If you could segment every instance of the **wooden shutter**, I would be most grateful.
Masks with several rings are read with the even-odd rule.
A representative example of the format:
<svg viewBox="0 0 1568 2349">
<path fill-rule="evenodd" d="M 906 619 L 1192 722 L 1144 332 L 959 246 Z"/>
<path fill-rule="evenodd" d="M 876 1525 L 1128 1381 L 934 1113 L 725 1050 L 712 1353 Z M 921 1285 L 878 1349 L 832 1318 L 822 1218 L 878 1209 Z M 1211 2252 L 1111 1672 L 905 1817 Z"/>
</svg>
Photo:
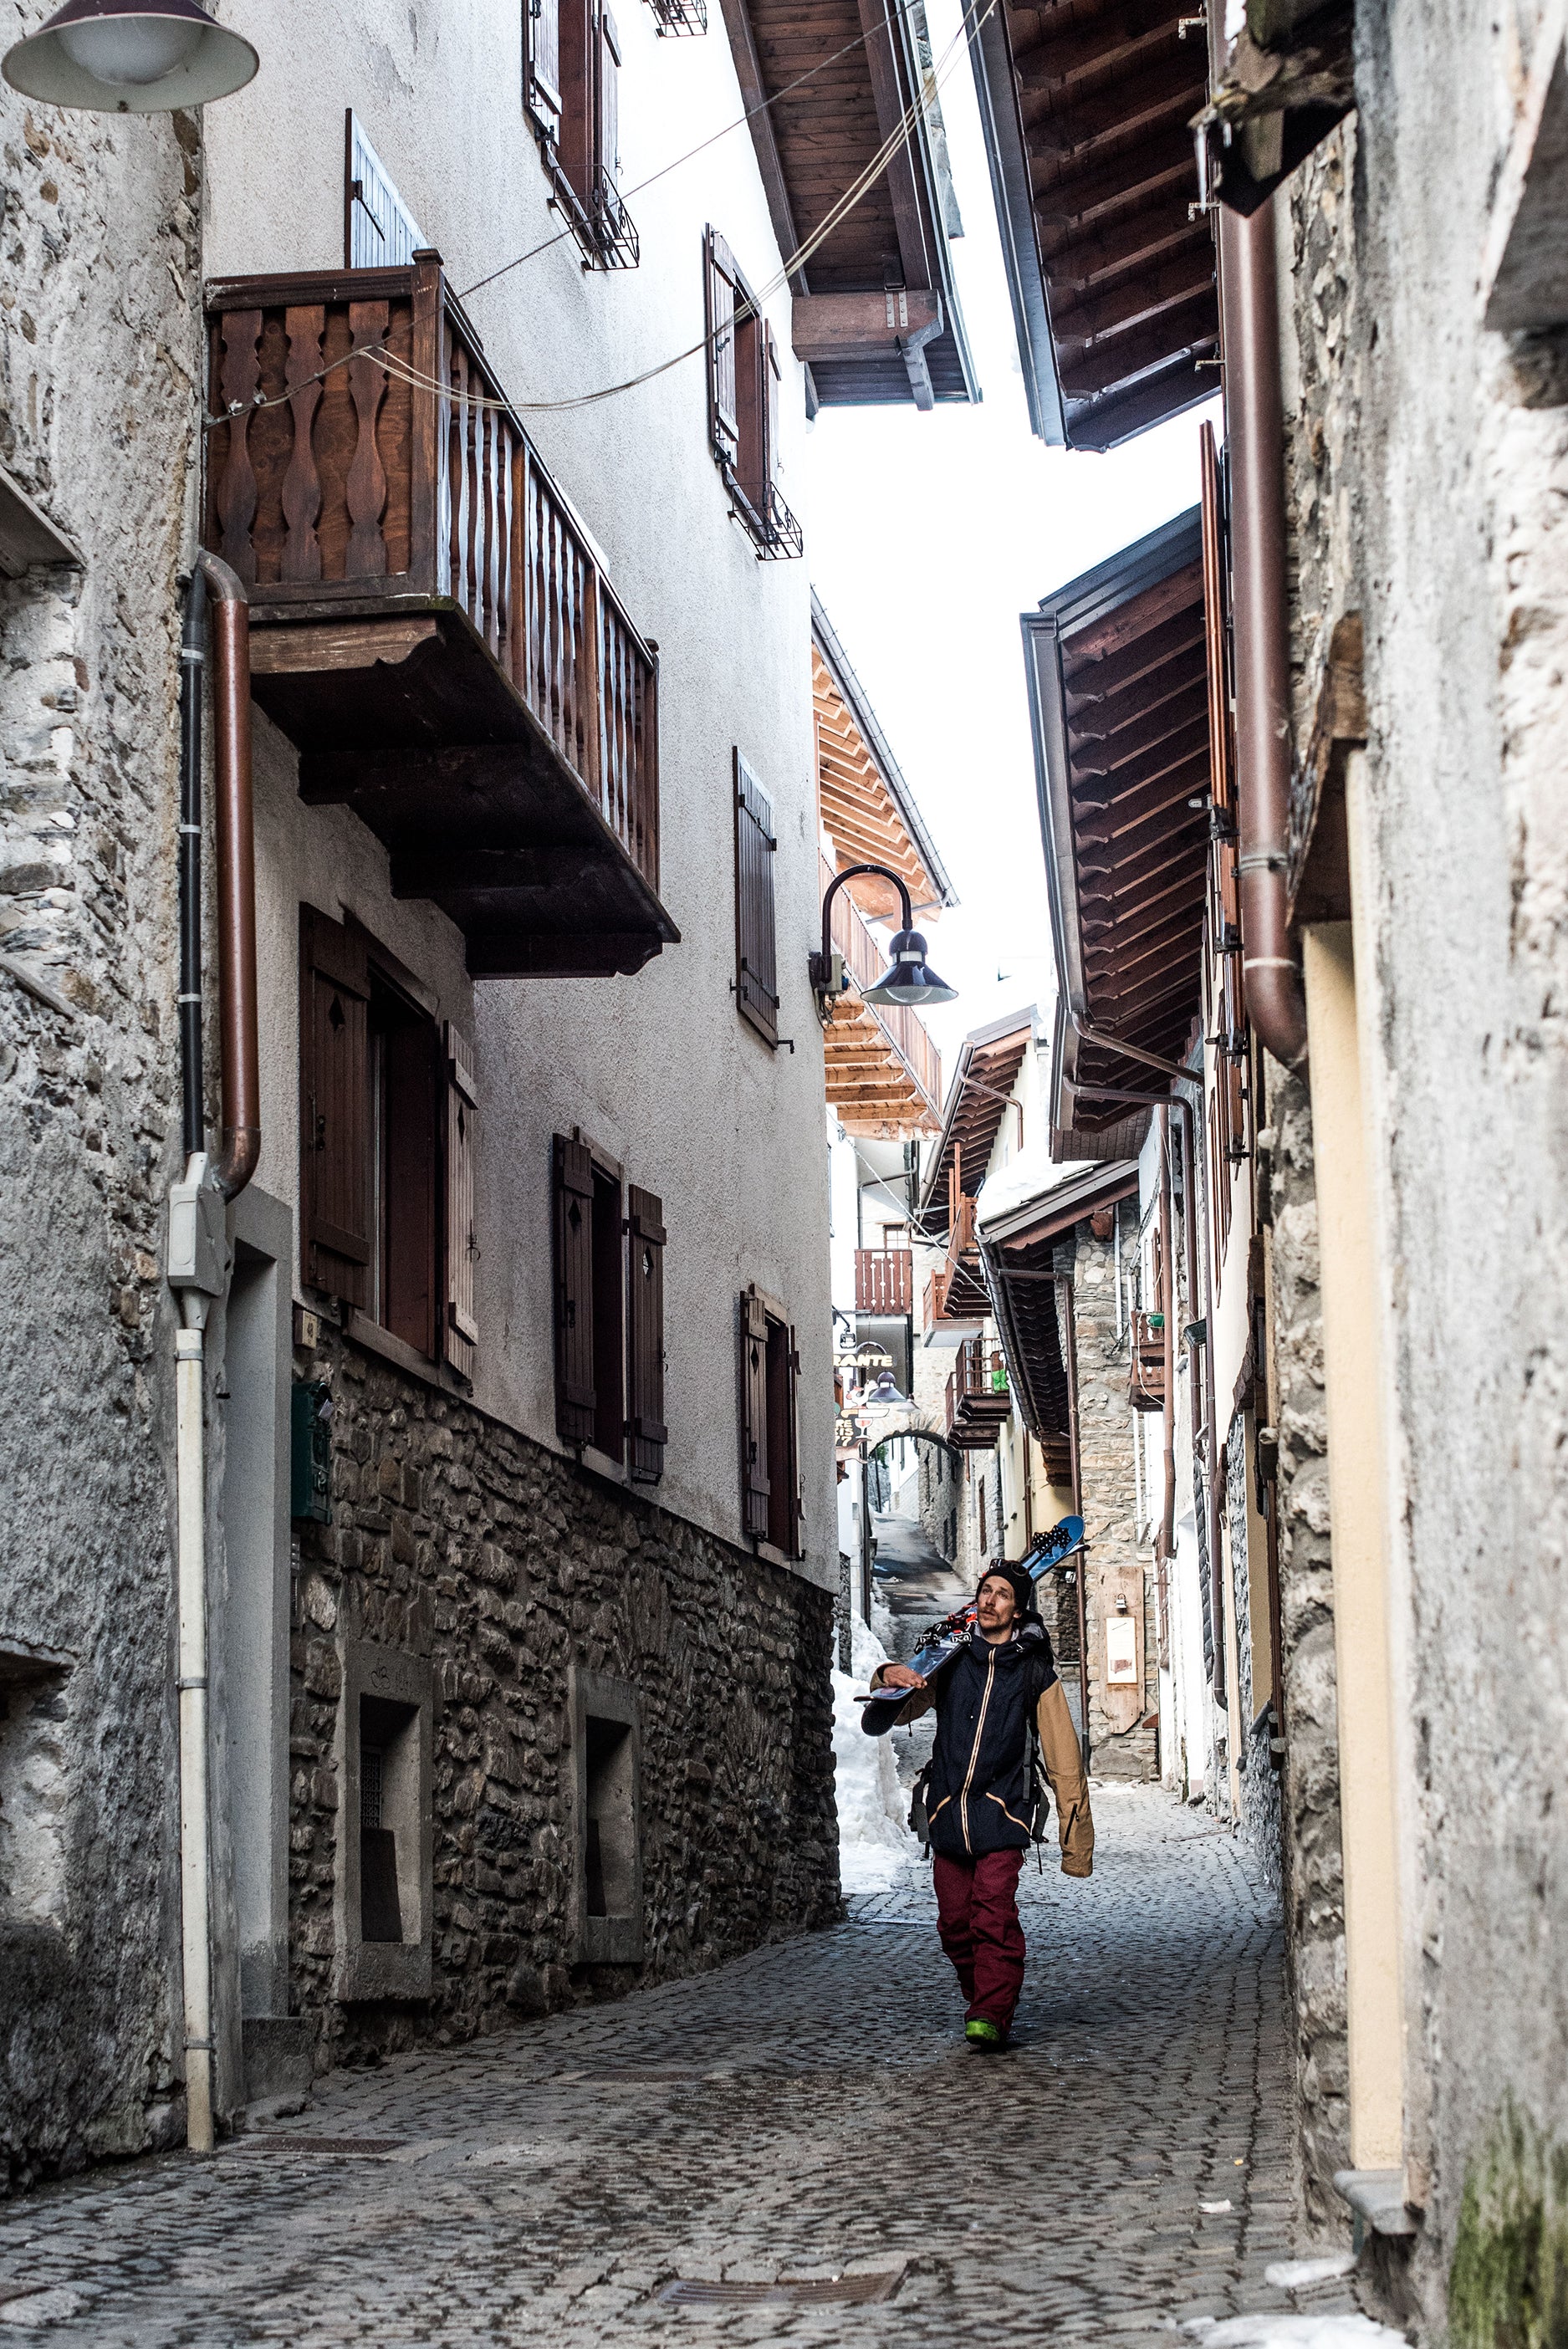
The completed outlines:
<svg viewBox="0 0 1568 2349">
<path fill-rule="evenodd" d="M 598 101 L 598 158 L 600 169 L 612 188 L 618 189 L 619 171 L 618 139 L 618 74 L 622 56 L 615 22 L 608 8 L 603 10 L 600 24 Z"/>
<path fill-rule="evenodd" d="M 781 372 L 776 338 L 772 327 L 765 320 L 762 324 L 763 347 L 762 419 L 763 430 L 763 501 L 762 511 L 765 519 L 771 512 L 772 492 L 778 471 L 779 459 L 778 426 Z"/>
<path fill-rule="evenodd" d="M 525 50 L 524 77 L 524 104 L 552 140 L 557 136 L 562 109 L 560 46 L 559 0 L 523 0 Z"/>
<path fill-rule="evenodd" d="M 737 962 L 736 992 L 738 1009 L 771 1046 L 777 1042 L 776 955 L 774 861 L 776 849 L 770 802 L 738 750 L 734 752 Z"/>
<path fill-rule="evenodd" d="M 301 906 L 301 1276 L 306 1283 L 362 1309 L 369 1305 L 371 1251 L 371 1130 L 368 1048 L 369 977 L 364 937 L 308 906 Z"/>
<path fill-rule="evenodd" d="M 348 268 L 405 266 L 427 242 L 351 109 L 347 111 L 345 212 L 345 261 Z"/>
<path fill-rule="evenodd" d="M 710 440 L 716 456 L 725 464 L 733 462 L 739 440 L 735 367 L 735 327 L 736 269 L 728 243 L 713 227 L 707 228 L 704 245 L 705 313 L 707 341 Z"/>
<path fill-rule="evenodd" d="M 800 1361 L 795 1330 L 792 1325 L 787 1331 L 787 1411 L 788 1537 L 783 1546 L 789 1556 L 797 1557 L 804 1552 L 804 1510 L 800 1470 L 800 1450 L 798 1419 L 798 1397 Z"/>
<path fill-rule="evenodd" d="M 441 1348 L 450 1365 L 467 1378 L 472 1375 L 478 1333 L 475 1299 L 475 1268 L 478 1252 L 474 1226 L 475 1123 L 478 1102 L 472 1046 L 450 1021 L 445 1029 L 445 1292 Z"/>
<path fill-rule="evenodd" d="M 741 1369 L 741 1426 L 742 1529 L 745 1535 L 766 1538 L 769 1528 L 769 1496 L 767 1422 L 767 1317 L 762 1300 L 753 1290 L 747 1290 L 741 1298 L 742 1364 Z"/>
<path fill-rule="evenodd" d="M 631 1475 L 637 1482 L 656 1482 L 662 1474 L 667 1432 L 664 1417 L 663 1259 L 666 1237 L 661 1200 L 634 1185 L 628 1185 L 628 1264 L 629 1437 Z"/>
<path fill-rule="evenodd" d="M 593 1355 L 593 1167 L 587 1146 L 557 1133 L 553 1147 L 556 1398 L 557 1429 L 564 1441 L 576 1445 L 593 1441 L 595 1431 L 596 1402 Z"/>
</svg>

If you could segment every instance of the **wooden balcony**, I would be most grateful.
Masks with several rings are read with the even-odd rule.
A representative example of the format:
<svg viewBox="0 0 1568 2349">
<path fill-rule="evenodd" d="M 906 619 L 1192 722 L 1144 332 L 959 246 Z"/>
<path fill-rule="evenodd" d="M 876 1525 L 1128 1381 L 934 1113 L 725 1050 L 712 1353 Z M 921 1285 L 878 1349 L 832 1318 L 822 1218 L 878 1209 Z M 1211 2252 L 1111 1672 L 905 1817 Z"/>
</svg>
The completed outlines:
<svg viewBox="0 0 1568 2349">
<path fill-rule="evenodd" d="M 918 1014 L 905 1007 L 873 1007 L 863 1002 L 863 989 L 876 984 L 886 968 L 886 958 L 846 889 L 835 897 L 830 915 L 831 939 L 856 984 L 835 1000 L 826 1039 L 826 1099 L 848 1133 L 904 1140 L 940 1127 L 940 1056 Z M 820 880 L 824 894 L 834 877 L 833 868 L 823 859 Z"/>
<path fill-rule="evenodd" d="M 914 1299 L 913 1251 L 895 1249 L 858 1249 L 856 1253 L 856 1312 L 872 1316 L 903 1316 L 912 1313 Z"/>
<path fill-rule="evenodd" d="M 960 1192 L 949 1237 L 949 1251 L 945 1263 L 929 1278 L 925 1294 L 925 1327 L 931 1328 L 941 1324 L 968 1323 L 985 1318 L 992 1309 L 981 1269 L 975 1234 L 975 1199 L 969 1195 Z"/>
<path fill-rule="evenodd" d="M 1164 1411 L 1166 1401 L 1166 1358 L 1163 1317 L 1135 1310 L 1132 1319 L 1128 1390 L 1130 1404 L 1136 1412 L 1157 1413 Z"/>
<path fill-rule="evenodd" d="M 977 1337 L 964 1341 L 959 1348 L 954 1371 L 949 1376 L 946 1390 L 947 1433 L 960 1448 L 992 1448 L 1012 1410 L 1004 1358 L 999 1348 L 988 1347 Z"/>
<path fill-rule="evenodd" d="M 210 432 L 204 543 L 236 571 L 250 592 L 253 698 L 298 748 L 301 798 L 350 806 L 390 851 L 393 894 L 434 901 L 463 932 L 474 977 L 632 973 L 680 936 L 659 899 L 658 662 L 614 594 L 588 533 L 538 459 L 444 278 L 438 255 L 423 253 L 406 267 L 220 281 L 207 286 L 211 411 L 226 419 Z"/>
</svg>

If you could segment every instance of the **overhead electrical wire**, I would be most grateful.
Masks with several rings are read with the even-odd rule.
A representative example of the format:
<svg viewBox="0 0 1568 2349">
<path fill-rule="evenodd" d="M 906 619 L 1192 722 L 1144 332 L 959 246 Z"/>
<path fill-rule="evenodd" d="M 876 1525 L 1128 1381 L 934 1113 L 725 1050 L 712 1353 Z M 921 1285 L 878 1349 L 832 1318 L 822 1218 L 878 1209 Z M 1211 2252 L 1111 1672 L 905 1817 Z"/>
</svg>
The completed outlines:
<svg viewBox="0 0 1568 2349">
<path fill-rule="evenodd" d="M 414 389 L 457 399 L 463 407 L 505 412 L 544 412 L 580 408 L 640 387 L 703 351 L 712 337 L 711 329 L 692 346 L 626 381 L 559 400 L 520 402 L 452 392 L 452 388 L 413 369 L 386 341 L 357 347 L 280 394 L 234 403 L 221 413 L 204 416 L 209 429 L 294 400 L 298 392 L 357 359 L 372 358 L 389 374 Z M 929 110 L 961 42 L 971 37 L 993 12 L 998 0 L 987 0 L 972 28 L 967 23 L 976 0 L 967 0 L 959 28 L 937 66 L 924 71 L 919 91 L 875 155 L 817 226 L 754 297 L 738 302 L 733 321 L 742 322 L 787 283 L 864 197 L 909 136 L 916 120 Z M 775 104 L 869 38 L 866 31 L 626 192 L 628 201 Z M 456 298 L 462 301 L 576 233 L 569 225 L 462 290 Z M 907 16 L 919 0 L 910 0 L 898 13 Z"/>
</svg>

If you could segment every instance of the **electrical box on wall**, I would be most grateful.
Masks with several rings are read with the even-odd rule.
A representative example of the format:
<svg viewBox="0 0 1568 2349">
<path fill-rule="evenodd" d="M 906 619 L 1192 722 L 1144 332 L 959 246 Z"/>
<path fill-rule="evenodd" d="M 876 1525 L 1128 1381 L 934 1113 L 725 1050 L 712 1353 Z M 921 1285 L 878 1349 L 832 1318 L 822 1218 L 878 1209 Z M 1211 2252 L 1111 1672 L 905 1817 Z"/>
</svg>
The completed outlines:
<svg viewBox="0 0 1568 2349">
<path fill-rule="evenodd" d="M 328 1386 L 323 1381 L 296 1383 L 291 1389 L 291 1517 L 330 1525 L 330 1425 L 332 1408 Z"/>
</svg>

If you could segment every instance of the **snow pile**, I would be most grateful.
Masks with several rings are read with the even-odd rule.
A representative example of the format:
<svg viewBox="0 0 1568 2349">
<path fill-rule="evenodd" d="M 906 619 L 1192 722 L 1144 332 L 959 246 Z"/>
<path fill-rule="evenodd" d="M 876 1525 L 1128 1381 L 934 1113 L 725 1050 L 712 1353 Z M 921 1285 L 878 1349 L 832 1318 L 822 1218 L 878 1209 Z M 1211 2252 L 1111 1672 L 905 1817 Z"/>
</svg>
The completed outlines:
<svg viewBox="0 0 1568 2349">
<path fill-rule="evenodd" d="M 1265 2268 L 1265 2281 L 1275 2287 L 1292 2291 L 1303 2289 L 1323 2282 L 1338 2278 L 1351 2271 L 1356 2265 L 1356 2255 L 1348 2250 L 1316 2258 L 1271 2264 Z"/>
<path fill-rule="evenodd" d="M 883 1643 L 868 1627 L 854 1619 L 851 1675 L 834 1671 L 836 1787 L 839 1827 L 841 1887 L 846 1895 L 884 1889 L 895 1881 L 901 1869 L 919 1856 L 919 1847 L 906 1826 L 909 1798 L 898 1782 L 891 1736 L 869 1738 L 861 1728 L 861 1707 L 853 1702 L 857 1690 L 864 1693 L 877 1665 L 888 1660 Z"/>
<path fill-rule="evenodd" d="M 1325 2313 L 1319 2315 L 1266 2313 L 1246 2314 L 1217 2323 L 1203 2319 L 1191 2320 L 1182 2328 L 1194 2337 L 1200 2349 L 1408 2349 L 1405 2334 L 1355 2313 Z"/>
</svg>

